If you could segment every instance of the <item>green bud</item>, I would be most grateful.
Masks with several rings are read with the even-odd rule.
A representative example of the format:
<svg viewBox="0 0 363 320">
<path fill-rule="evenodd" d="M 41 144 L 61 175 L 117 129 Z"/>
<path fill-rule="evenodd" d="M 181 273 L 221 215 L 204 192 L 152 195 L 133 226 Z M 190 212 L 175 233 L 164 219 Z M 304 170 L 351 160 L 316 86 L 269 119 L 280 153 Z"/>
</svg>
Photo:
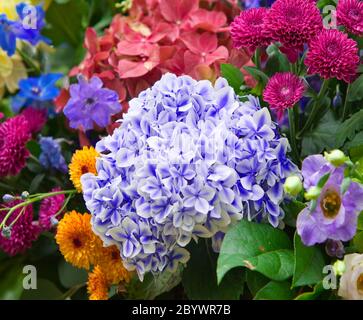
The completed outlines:
<svg viewBox="0 0 363 320">
<path fill-rule="evenodd" d="M 9 239 L 10 239 L 11 235 L 11 228 L 6 226 L 4 226 L 1 231 L 1 234 L 4 238 Z"/>
<path fill-rule="evenodd" d="M 338 167 L 344 164 L 349 158 L 340 150 L 336 149 L 329 152 L 330 153 L 326 152 L 324 154 L 325 159 L 333 165 L 337 167 Z"/>
<path fill-rule="evenodd" d="M 303 187 L 300 177 L 296 176 L 291 176 L 286 179 L 286 180 L 283 187 L 284 187 L 284 191 L 288 194 L 295 196 L 299 194 L 302 191 Z"/>
<path fill-rule="evenodd" d="M 345 271 L 346 265 L 345 267 L 345 262 L 342 260 L 338 260 L 334 263 L 333 267 L 334 273 L 336 276 L 341 276 Z"/>
<path fill-rule="evenodd" d="M 21 199 L 24 200 L 26 200 L 29 196 L 30 195 L 28 191 L 23 191 L 21 195 Z"/>
<path fill-rule="evenodd" d="M 319 197 L 321 192 L 321 188 L 320 188 L 316 186 L 312 186 L 314 187 L 310 187 L 308 191 L 305 194 L 305 198 L 308 200 L 315 200 Z"/>
</svg>

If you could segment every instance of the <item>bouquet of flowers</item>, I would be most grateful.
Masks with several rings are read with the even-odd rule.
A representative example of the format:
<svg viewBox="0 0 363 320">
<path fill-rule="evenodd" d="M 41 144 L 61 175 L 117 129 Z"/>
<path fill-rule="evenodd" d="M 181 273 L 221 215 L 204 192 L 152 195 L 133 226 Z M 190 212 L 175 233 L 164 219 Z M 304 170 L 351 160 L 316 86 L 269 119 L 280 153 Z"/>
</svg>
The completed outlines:
<svg viewBox="0 0 363 320">
<path fill-rule="evenodd" d="M 0 4 L 0 187 L 2 198 L 0 210 L 0 279 L 7 279 L 0 287 L 0 299 L 155 299 L 274 299 L 287 300 L 346 299 L 363 300 L 363 103 L 363 3 L 359 0 L 286 0 L 264 1 L 204 0 L 124 0 L 14 1 Z"/>
</svg>

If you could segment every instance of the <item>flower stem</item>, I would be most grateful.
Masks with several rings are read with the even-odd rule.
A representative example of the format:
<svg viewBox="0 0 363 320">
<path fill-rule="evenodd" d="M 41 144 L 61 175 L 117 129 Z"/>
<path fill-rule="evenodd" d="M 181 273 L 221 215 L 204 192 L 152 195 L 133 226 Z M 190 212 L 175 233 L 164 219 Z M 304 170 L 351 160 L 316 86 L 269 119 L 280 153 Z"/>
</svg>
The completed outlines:
<svg viewBox="0 0 363 320">
<path fill-rule="evenodd" d="M 296 162 L 298 163 L 299 161 L 299 153 L 297 148 L 296 135 L 295 119 L 294 114 L 294 109 L 290 108 L 289 110 L 288 108 L 289 127 L 290 140 L 292 151 L 293 157 L 294 157 Z"/>
<path fill-rule="evenodd" d="M 348 84 L 346 92 L 345 100 L 343 109 L 343 113 L 342 120 L 344 121 L 347 116 L 349 112 L 350 103 L 348 101 L 348 97 L 350 90 L 351 86 L 352 85 Z"/>
<path fill-rule="evenodd" d="M 321 107 L 321 103 L 322 99 L 328 88 L 329 82 L 329 80 L 324 80 L 319 93 L 316 99 L 311 112 L 305 124 L 301 130 L 297 135 L 297 139 L 301 139 L 302 135 L 312 126 L 315 121 L 317 116 L 321 115 L 322 108 Z"/>
<path fill-rule="evenodd" d="M 58 191 L 40 194 L 38 196 L 34 197 L 30 197 L 26 200 L 23 202 L 19 203 L 13 207 L 9 209 L 8 213 L 6 215 L 0 225 L 0 230 L 5 226 L 7 221 L 10 217 L 14 211 L 20 208 L 25 207 L 29 205 L 38 201 L 40 201 L 46 198 L 62 194 L 74 194 L 78 191 L 74 190 L 68 190 Z"/>
<path fill-rule="evenodd" d="M 260 47 L 256 48 L 254 55 L 254 62 L 256 66 L 256 68 L 261 69 L 260 53 L 260 48 L 258 48 Z"/>
</svg>

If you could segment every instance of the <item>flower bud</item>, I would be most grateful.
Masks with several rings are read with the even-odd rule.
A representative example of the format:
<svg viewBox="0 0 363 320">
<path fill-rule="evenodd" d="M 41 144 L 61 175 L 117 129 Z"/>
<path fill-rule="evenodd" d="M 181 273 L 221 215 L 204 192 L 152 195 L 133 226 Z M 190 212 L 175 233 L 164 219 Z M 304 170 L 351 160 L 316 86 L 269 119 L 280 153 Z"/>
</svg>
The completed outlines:
<svg viewBox="0 0 363 320">
<path fill-rule="evenodd" d="M 21 199 L 24 200 L 26 200 L 29 196 L 29 192 L 27 191 L 23 191 L 21 195 Z"/>
<path fill-rule="evenodd" d="M 345 163 L 349 158 L 340 150 L 336 149 L 337 150 L 333 150 L 330 152 L 325 152 L 324 155 L 325 159 L 333 165 L 337 167 L 338 167 Z"/>
<path fill-rule="evenodd" d="M 1 231 L 1 234 L 4 238 L 9 239 L 10 239 L 11 235 L 11 228 L 6 226 L 4 226 Z"/>
<path fill-rule="evenodd" d="M 331 257 L 343 258 L 345 251 L 344 246 L 342 242 L 338 240 L 328 239 L 325 246 L 325 250 L 328 256 L 329 255 Z"/>
<path fill-rule="evenodd" d="M 283 187 L 284 187 L 284 191 L 288 194 L 295 196 L 299 194 L 302 191 L 303 187 L 300 177 L 296 176 L 291 176 L 286 179 L 286 180 Z"/>
<path fill-rule="evenodd" d="M 55 216 L 51 216 L 50 221 L 52 227 L 57 226 L 59 222 Z"/>
<path fill-rule="evenodd" d="M 337 260 L 333 265 L 334 274 L 337 276 L 341 276 L 345 271 L 346 265 L 345 267 L 345 262 L 342 260 Z"/>
<path fill-rule="evenodd" d="M 342 97 L 340 93 L 341 92 L 337 92 L 334 98 L 333 99 L 333 104 L 334 108 L 338 108 L 338 107 L 342 106 Z"/>
<path fill-rule="evenodd" d="M 12 201 L 15 200 L 15 197 L 9 194 L 5 194 L 3 197 L 3 201 L 7 203 Z"/>
<path fill-rule="evenodd" d="M 317 187 L 318 186 L 313 186 L 308 189 L 308 190 L 305 194 L 305 198 L 308 200 L 315 200 L 319 197 L 321 192 L 321 188 Z"/>
</svg>

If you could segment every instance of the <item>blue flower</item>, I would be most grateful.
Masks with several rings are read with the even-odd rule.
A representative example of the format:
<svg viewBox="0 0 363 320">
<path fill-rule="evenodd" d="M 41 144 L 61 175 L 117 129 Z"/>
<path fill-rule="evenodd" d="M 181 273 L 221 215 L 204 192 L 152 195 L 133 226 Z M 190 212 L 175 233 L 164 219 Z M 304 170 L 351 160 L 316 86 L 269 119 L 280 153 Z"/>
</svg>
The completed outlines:
<svg viewBox="0 0 363 320">
<path fill-rule="evenodd" d="M 42 103 L 47 102 L 54 99 L 58 96 L 60 91 L 54 84 L 63 76 L 60 74 L 46 74 L 39 77 L 30 77 L 19 81 L 19 87 L 20 91 L 12 100 L 12 107 L 15 112 L 17 112 L 24 106 L 28 106 L 34 103 Z"/>
<path fill-rule="evenodd" d="M 15 52 L 16 48 L 16 33 L 18 29 L 19 25 L 18 23 L 7 19 L 6 15 L 4 14 L 0 14 L 0 46 L 3 50 L 7 52 L 8 56 L 12 56 Z"/>
<path fill-rule="evenodd" d="M 47 169 L 55 169 L 65 173 L 67 172 L 67 165 L 63 156 L 61 152 L 61 148 L 59 142 L 51 137 L 41 137 L 39 141 L 41 149 L 41 153 L 39 157 L 39 160 L 42 166 Z"/>
<path fill-rule="evenodd" d="M 269 223 L 277 227 L 284 215 L 280 205 L 284 197 L 282 185 L 290 174 L 297 172 L 297 168 L 286 155 L 289 150 L 288 141 L 279 135 L 277 126 L 271 119 L 267 108 L 261 108 L 257 99 L 249 95 L 244 103 L 239 100 L 224 78 L 218 79 L 213 87 L 209 81 L 196 81 L 187 76 L 178 77 L 172 74 L 166 74 L 152 87 L 140 93 L 139 97 L 130 101 L 129 112 L 125 114 L 121 127 L 115 130 L 113 134 L 102 139 L 95 147 L 101 155 L 96 162 L 97 175 L 89 173 L 81 177 L 84 200 L 92 216 L 93 229 L 106 245 L 115 244 L 120 247 L 121 256 L 127 269 L 136 270 L 141 280 L 146 272 L 158 273 L 166 269 L 176 270 L 178 264 L 186 262 L 190 254 L 183 248 L 192 240 L 200 237 L 212 238 L 213 248 L 217 250 L 226 231 L 231 224 L 243 218 Z M 107 190 L 116 190 L 122 194 L 115 198 Z"/>
<path fill-rule="evenodd" d="M 29 43 L 35 46 L 38 42 L 43 41 L 47 43 L 51 43 L 49 39 L 41 35 L 41 32 L 45 25 L 45 13 L 41 5 L 35 6 L 30 6 L 25 3 L 21 3 L 16 6 L 16 9 L 20 20 L 17 26 L 17 38 L 30 42 Z M 36 15 L 34 17 L 30 16 L 35 8 Z"/>
</svg>

